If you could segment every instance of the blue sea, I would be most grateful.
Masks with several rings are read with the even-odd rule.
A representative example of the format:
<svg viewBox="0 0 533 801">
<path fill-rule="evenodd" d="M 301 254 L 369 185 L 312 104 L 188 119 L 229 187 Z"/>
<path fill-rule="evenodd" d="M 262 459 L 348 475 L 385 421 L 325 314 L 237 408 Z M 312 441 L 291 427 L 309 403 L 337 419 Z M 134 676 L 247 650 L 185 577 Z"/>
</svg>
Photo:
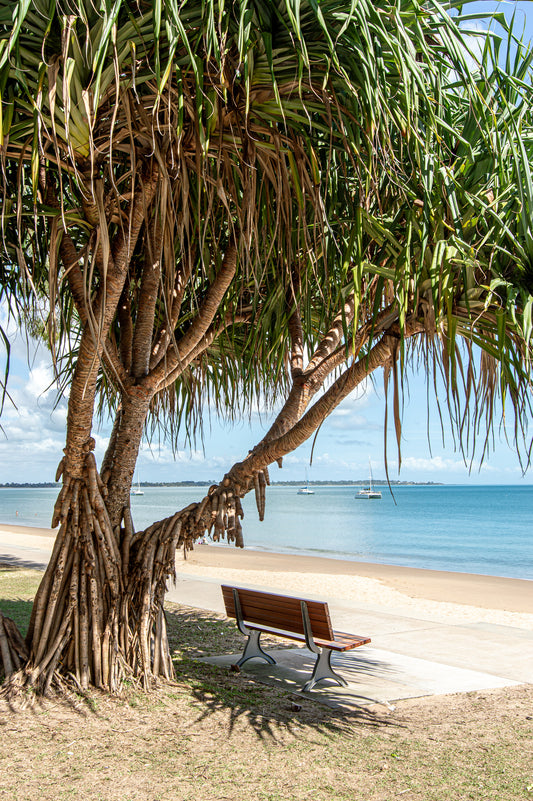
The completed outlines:
<svg viewBox="0 0 533 801">
<path fill-rule="evenodd" d="M 519 578 L 533 580 L 533 486 L 397 486 L 393 497 L 385 486 L 381 500 L 357 500 L 354 486 L 315 486 L 315 495 L 297 495 L 297 487 L 275 486 L 268 488 L 265 520 L 259 523 L 252 493 L 244 499 L 245 516 L 243 524 L 246 547 L 256 550 L 292 553 L 387 564 Z M 0 522 L 49 527 L 57 489 L 20 489 L 0 488 Z M 203 497 L 206 487 L 144 487 L 144 495 L 131 497 L 135 527 L 139 529 Z"/>
</svg>

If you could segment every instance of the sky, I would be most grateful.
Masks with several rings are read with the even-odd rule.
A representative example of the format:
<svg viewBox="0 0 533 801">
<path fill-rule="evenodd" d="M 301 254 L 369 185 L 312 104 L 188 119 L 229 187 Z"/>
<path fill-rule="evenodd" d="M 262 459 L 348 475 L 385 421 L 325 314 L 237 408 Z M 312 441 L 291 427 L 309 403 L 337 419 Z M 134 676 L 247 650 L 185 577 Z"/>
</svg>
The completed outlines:
<svg viewBox="0 0 533 801">
<path fill-rule="evenodd" d="M 57 403 L 54 389 L 50 387 L 53 374 L 48 353 L 42 347 L 29 355 L 25 340 L 19 334 L 13 340 L 9 386 L 10 399 L 6 402 L 0 421 L 0 483 L 53 481 L 64 445 L 66 424 L 66 398 Z M 388 461 L 390 478 L 404 481 L 487 484 L 533 483 L 533 469 L 523 475 L 516 453 L 503 434 L 497 435 L 493 449 L 479 466 L 479 457 L 470 465 L 456 448 L 448 425 L 444 424 L 444 443 L 438 413 L 434 404 L 427 410 L 425 379 L 423 373 L 410 377 L 409 392 L 404 405 L 401 449 L 402 465 L 399 473 L 394 431 L 388 426 Z M 323 425 L 317 438 L 310 467 L 311 440 L 284 458 L 283 469 L 272 466 L 271 481 L 339 481 L 363 479 L 368 475 L 368 463 L 370 458 L 375 479 L 385 479 L 383 429 L 385 408 L 381 375 L 375 387 L 369 381 L 364 389 L 349 396 Z M 272 417 L 255 411 L 250 418 L 233 425 L 225 424 L 213 417 L 205 424 L 204 441 L 193 449 L 182 444 L 177 454 L 166 444 L 143 442 L 138 461 L 137 476 L 142 481 L 219 481 L 235 461 L 243 458 L 269 427 Z M 533 1 L 501 4 L 481 0 L 469 5 L 469 11 L 502 10 L 508 19 L 516 8 L 518 29 L 524 28 L 524 40 L 533 40 Z M 96 455 L 100 464 L 108 440 L 109 424 L 93 431 L 97 442 Z M 0 347 L 0 370 L 4 370 L 4 358 Z M 533 436 L 533 420 L 529 432 Z"/>
</svg>

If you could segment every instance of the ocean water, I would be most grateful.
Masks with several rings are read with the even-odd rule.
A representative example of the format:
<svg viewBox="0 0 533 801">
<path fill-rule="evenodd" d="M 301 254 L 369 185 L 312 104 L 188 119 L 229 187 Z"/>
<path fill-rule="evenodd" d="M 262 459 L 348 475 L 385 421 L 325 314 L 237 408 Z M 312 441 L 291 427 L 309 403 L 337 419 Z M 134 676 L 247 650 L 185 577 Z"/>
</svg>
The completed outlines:
<svg viewBox="0 0 533 801">
<path fill-rule="evenodd" d="M 245 516 L 243 524 L 246 547 L 258 550 L 292 553 L 415 567 L 520 578 L 533 580 L 533 486 L 400 486 L 394 488 L 394 498 L 386 487 L 382 487 L 383 500 L 356 500 L 357 488 L 344 486 L 314 487 L 315 495 L 297 495 L 297 487 L 268 487 L 265 520 L 259 523 L 252 493 L 244 499 Z M 26 525 L 49 526 L 57 489 L 20 489 L 0 488 L 0 522 Z M 139 529 L 203 497 L 204 487 L 145 487 L 143 496 L 132 496 L 132 509 L 135 526 Z"/>
</svg>

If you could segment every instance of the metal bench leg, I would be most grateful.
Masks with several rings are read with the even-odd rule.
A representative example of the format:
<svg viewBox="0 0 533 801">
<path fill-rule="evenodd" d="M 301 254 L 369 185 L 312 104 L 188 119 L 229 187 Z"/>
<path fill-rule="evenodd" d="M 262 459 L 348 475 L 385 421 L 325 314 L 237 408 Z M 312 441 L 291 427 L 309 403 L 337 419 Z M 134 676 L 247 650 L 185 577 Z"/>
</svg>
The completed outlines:
<svg viewBox="0 0 533 801">
<path fill-rule="evenodd" d="M 320 681 L 327 678 L 331 679 L 341 686 L 348 686 L 347 681 L 333 670 L 330 663 L 331 655 L 331 649 L 327 648 L 321 648 L 315 644 L 312 631 L 312 627 L 306 602 L 301 600 L 301 608 L 303 625 L 307 646 L 311 652 L 315 653 L 317 657 L 311 678 L 302 689 L 303 692 L 308 692 Z"/>
<path fill-rule="evenodd" d="M 322 648 L 317 657 L 311 678 L 302 689 L 303 692 L 309 692 L 320 680 L 328 678 L 333 680 L 338 684 L 342 686 L 348 686 L 348 682 L 333 670 L 330 663 L 331 655 L 331 649 Z"/>
<path fill-rule="evenodd" d="M 242 665 L 248 660 L 255 657 L 259 657 L 264 659 L 271 664 L 276 664 L 274 659 L 262 649 L 259 641 L 261 632 L 258 630 L 248 630 L 248 637 L 241 659 L 236 663 L 239 667 Z"/>
<path fill-rule="evenodd" d="M 237 626 L 240 632 L 248 638 L 246 642 L 242 657 L 236 664 L 239 667 L 251 658 L 258 657 L 265 659 L 269 664 L 276 664 L 275 660 L 262 649 L 259 642 L 261 630 L 250 629 L 245 625 L 241 605 L 237 588 L 233 588 L 232 592 L 235 608 Z"/>
</svg>

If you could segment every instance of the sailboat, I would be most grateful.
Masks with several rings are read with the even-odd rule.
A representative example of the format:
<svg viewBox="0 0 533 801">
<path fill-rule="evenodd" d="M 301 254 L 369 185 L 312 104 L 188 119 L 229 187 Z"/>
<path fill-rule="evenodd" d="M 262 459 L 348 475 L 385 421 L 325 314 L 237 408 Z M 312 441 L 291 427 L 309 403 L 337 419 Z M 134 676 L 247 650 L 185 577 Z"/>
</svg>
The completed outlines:
<svg viewBox="0 0 533 801">
<path fill-rule="evenodd" d="M 373 480 L 371 468 L 371 463 L 369 458 L 369 484 L 368 488 L 364 488 L 360 490 L 356 493 L 355 498 L 360 499 L 381 499 L 382 495 L 381 491 L 373 489 Z"/>
<path fill-rule="evenodd" d="M 130 494 L 135 496 L 144 495 L 144 493 L 142 489 L 141 491 L 139 479 L 137 479 L 137 485 L 136 487 L 132 487 L 130 491 Z"/>
<path fill-rule="evenodd" d="M 306 475 L 306 485 L 303 487 L 299 488 L 297 494 L 302 495 L 315 495 L 314 490 L 309 487 L 308 483 L 307 472 Z"/>
</svg>

